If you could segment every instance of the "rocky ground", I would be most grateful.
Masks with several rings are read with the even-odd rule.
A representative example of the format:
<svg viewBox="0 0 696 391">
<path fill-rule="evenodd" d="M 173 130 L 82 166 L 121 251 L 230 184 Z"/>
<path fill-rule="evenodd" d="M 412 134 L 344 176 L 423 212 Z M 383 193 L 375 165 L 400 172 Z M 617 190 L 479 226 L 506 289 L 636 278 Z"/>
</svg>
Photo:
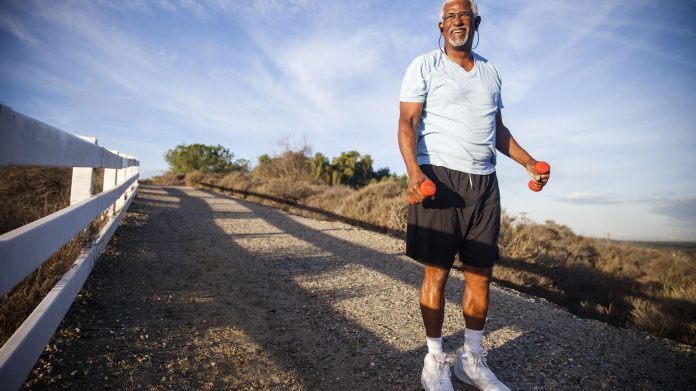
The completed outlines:
<svg viewBox="0 0 696 391">
<path fill-rule="evenodd" d="M 420 370 L 426 350 L 417 300 L 422 268 L 405 257 L 402 240 L 335 222 L 311 220 L 234 198 L 188 188 L 143 186 L 129 213 L 26 382 L 24 389 L 211 390 L 240 389 L 357 390 L 420 389 Z M 696 384 L 696 356 L 694 348 L 627 329 L 619 329 L 596 321 L 581 319 L 546 301 L 493 285 L 484 346 L 489 349 L 489 367 L 514 390 L 689 390 Z M 449 280 L 445 335 L 445 349 L 451 353 L 463 342 L 463 321 L 458 307 L 464 284 L 461 273 L 455 271 Z M 474 390 L 455 380 L 455 389 Z"/>
</svg>

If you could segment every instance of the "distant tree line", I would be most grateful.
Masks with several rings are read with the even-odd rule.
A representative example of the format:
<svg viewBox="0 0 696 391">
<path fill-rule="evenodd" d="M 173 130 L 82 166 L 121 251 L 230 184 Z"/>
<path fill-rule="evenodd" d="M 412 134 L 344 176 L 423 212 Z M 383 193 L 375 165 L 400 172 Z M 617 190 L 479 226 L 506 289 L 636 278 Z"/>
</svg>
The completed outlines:
<svg viewBox="0 0 696 391">
<path fill-rule="evenodd" d="M 166 152 L 164 156 L 170 167 L 170 171 L 177 174 L 198 171 L 205 173 L 227 173 L 238 171 L 260 178 L 288 177 L 332 185 L 344 185 L 356 188 L 362 187 L 387 177 L 397 177 L 386 168 L 373 170 L 373 161 L 370 155 L 362 155 L 356 151 L 343 152 L 338 156 L 330 160 L 323 154 L 317 153 L 310 157 L 309 147 L 303 147 L 298 150 L 287 150 L 275 156 L 266 154 L 259 156 L 257 165 L 251 171 L 249 161 L 242 159 L 234 160 L 234 155 L 226 148 L 219 145 L 215 146 L 199 144 L 186 145 L 182 144 Z"/>
<path fill-rule="evenodd" d="M 244 159 L 234 159 L 234 154 L 227 149 L 220 145 L 212 146 L 213 145 L 195 144 L 189 145 L 181 144 L 170 150 L 165 153 L 164 157 L 168 164 L 172 173 L 177 174 L 183 174 L 194 171 L 198 171 L 204 173 L 228 173 L 234 171 L 238 171 L 249 172 L 249 161 Z"/>
</svg>

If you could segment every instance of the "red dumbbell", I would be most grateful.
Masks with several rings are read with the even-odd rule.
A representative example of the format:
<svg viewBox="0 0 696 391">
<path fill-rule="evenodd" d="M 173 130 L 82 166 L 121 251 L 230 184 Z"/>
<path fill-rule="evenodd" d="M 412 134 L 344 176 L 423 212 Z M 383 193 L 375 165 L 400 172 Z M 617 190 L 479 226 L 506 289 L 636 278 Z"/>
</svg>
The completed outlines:
<svg viewBox="0 0 696 391">
<path fill-rule="evenodd" d="M 536 163 L 535 168 L 536 173 L 541 175 L 545 175 L 550 173 L 550 165 L 544 161 L 540 161 Z M 542 188 L 536 185 L 533 180 L 529 180 L 528 186 L 532 191 L 537 192 L 541 191 L 543 189 Z"/>
<path fill-rule="evenodd" d="M 435 195 L 436 191 L 436 185 L 430 180 L 426 180 L 420 184 L 420 191 L 423 196 L 427 197 L 431 197 Z M 415 205 L 415 203 L 411 202 L 410 198 L 408 202 L 412 205 Z"/>
</svg>

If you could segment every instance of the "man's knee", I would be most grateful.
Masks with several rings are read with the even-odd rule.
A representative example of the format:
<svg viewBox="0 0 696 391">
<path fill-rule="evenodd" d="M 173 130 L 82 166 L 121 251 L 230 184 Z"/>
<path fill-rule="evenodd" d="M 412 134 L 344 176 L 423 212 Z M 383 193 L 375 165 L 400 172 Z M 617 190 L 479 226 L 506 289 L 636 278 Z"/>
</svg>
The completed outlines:
<svg viewBox="0 0 696 391">
<path fill-rule="evenodd" d="M 482 268 L 464 265 L 463 270 L 465 279 L 467 284 L 478 285 L 488 285 L 492 277 L 492 268 Z"/>
<path fill-rule="evenodd" d="M 427 266 L 425 268 L 425 272 L 423 281 L 423 285 L 432 288 L 443 288 L 447 281 L 449 273 L 449 270 L 441 269 L 433 267 Z"/>
</svg>

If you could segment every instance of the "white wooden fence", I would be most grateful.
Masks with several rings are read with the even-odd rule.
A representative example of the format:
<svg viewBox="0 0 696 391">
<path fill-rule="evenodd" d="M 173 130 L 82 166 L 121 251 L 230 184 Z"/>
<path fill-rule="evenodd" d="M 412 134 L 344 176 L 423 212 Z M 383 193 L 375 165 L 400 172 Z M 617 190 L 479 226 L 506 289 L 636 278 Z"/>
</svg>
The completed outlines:
<svg viewBox="0 0 696 391">
<path fill-rule="evenodd" d="M 4 295 L 42 264 L 54 253 L 83 230 L 102 213 L 107 210 L 110 218 L 93 243 L 85 249 L 72 266 L 13 335 L 0 349 L 0 386 L 3 390 L 20 388 L 71 305 L 136 194 L 139 162 L 135 158 L 97 146 L 96 139 L 72 135 L 16 112 L 6 106 L 0 105 L 0 166 L 36 166 L 73 167 L 70 202 L 71 206 L 0 236 L 0 296 Z M 93 168 L 104 168 L 103 191 L 96 195 L 91 195 Z"/>
</svg>

